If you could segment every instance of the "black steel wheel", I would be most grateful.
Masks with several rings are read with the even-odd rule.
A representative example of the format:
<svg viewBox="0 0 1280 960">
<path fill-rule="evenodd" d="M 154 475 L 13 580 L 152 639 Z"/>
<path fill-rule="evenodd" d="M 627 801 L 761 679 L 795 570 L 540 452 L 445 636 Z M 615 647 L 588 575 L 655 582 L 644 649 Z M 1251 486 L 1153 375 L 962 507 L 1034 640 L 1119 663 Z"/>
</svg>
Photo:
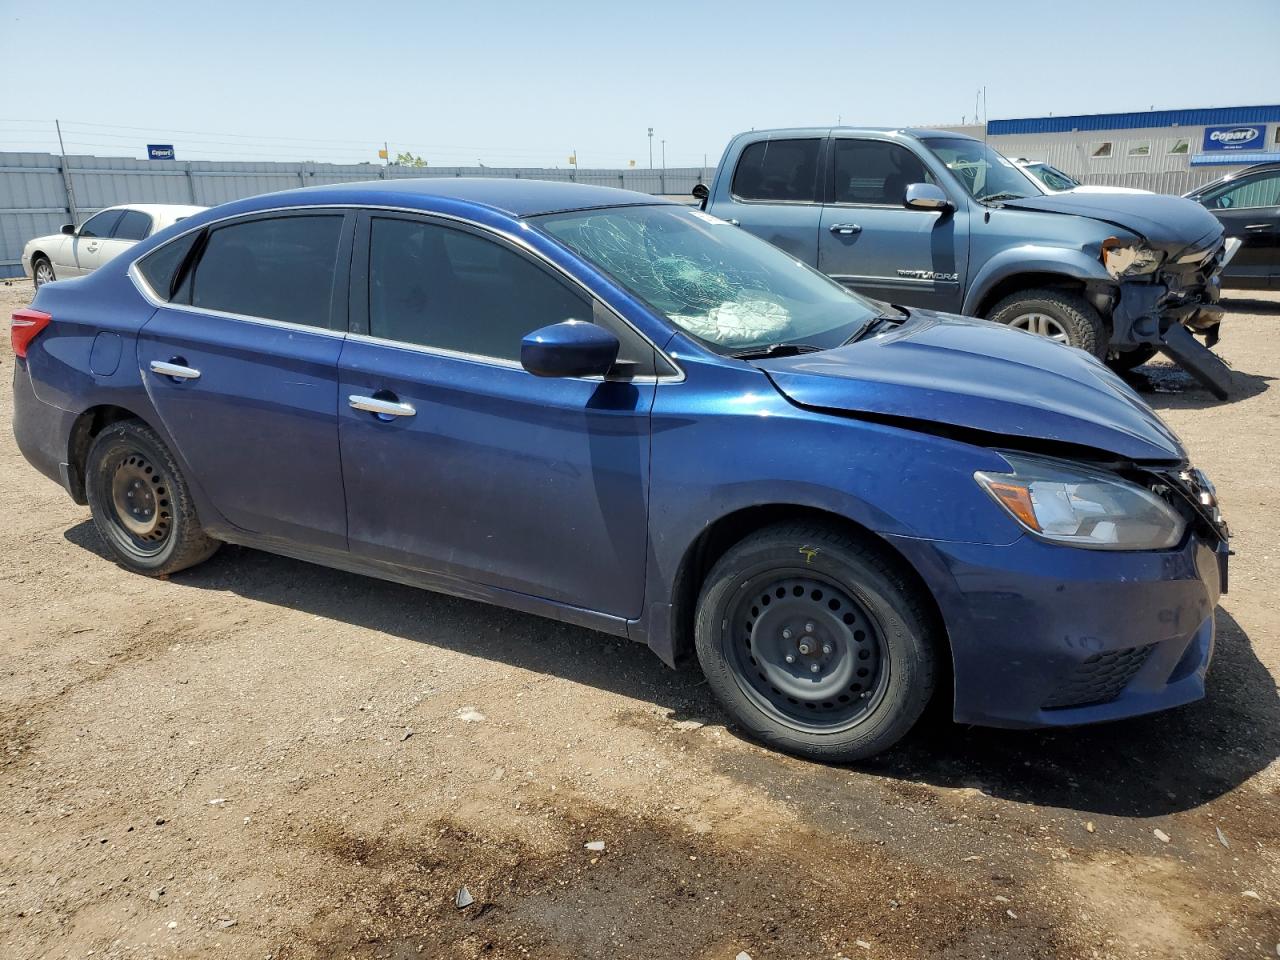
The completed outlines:
<svg viewBox="0 0 1280 960">
<path fill-rule="evenodd" d="M 731 651 L 736 674 L 743 680 L 744 691 L 765 710 L 804 729 L 845 729 L 871 714 L 884 691 L 889 671 L 879 628 L 867 608 L 836 583 L 799 568 L 763 572 L 743 584 L 732 603 L 730 615 L 723 624 L 725 648 Z"/>
<path fill-rule="evenodd" d="M 708 683 L 735 720 L 752 736 L 780 749 L 822 761 L 845 762 L 866 758 L 891 747 L 917 722 L 933 694 L 941 637 L 931 603 L 918 579 L 880 544 L 853 534 L 812 524 L 788 524 L 763 529 L 730 548 L 709 572 L 701 591 L 695 625 L 695 648 Z"/>
<path fill-rule="evenodd" d="M 215 552 L 220 544 L 207 536 L 199 523 L 189 491 L 175 460 L 156 432 L 138 420 L 126 420 L 109 425 L 94 439 L 86 459 L 85 474 L 86 491 L 95 524 L 115 559 L 130 570 L 154 576 L 164 576 L 203 561 Z"/>
</svg>

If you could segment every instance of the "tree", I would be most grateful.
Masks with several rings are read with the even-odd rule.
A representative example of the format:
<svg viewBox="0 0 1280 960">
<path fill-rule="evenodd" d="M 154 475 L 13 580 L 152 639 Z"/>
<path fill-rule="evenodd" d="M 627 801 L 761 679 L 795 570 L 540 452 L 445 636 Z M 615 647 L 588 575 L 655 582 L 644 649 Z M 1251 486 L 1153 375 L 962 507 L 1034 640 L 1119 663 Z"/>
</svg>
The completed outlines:
<svg viewBox="0 0 1280 960">
<path fill-rule="evenodd" d="M 420 168 L 428 166 L 428 163 L 423 157 L 414 155 L 410 152 L 399 152 L 394 161 L 396 165 Z"/>
</svg>

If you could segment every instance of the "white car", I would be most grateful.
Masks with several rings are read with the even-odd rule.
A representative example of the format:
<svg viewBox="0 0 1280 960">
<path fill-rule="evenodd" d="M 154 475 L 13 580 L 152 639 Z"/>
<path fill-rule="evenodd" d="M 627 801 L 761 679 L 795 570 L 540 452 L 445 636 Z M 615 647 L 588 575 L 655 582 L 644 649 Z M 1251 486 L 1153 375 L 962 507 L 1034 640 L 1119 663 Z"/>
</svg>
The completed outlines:
<svg viewBox="0 0 1280 960">
<path fill-rule="evenodd" d="M 109 207 L 97 212 L 77 229 L 71 224 L 64 225 L 60 233 L 35 238 L 26 244 L 21 259 L 23 270 L 37 288 L 47 282 L 88 274 L 148 236 L 206 208 L 201 206 L 166 204 L 128 204 Z"/>
<path fill-rule="evenodd" d="M 1043 161 L 1035 161 L 1019 158 L 1014 163 L 1048 193 L 1076 192 L 1081 193 L 1120 193 L 1137 194 L 1152 193 L 1148 190 L 1120 186 L 1098 185 L 1085 185 L 1057 168 Z"/>
</svg>

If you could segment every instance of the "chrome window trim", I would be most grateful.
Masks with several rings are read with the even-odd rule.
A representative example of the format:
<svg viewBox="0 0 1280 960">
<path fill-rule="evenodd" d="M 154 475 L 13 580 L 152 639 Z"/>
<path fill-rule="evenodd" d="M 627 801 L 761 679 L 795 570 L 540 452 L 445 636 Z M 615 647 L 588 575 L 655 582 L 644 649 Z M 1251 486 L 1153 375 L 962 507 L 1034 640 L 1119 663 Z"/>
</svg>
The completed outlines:
<svg viewBox="0 0 1280 960">
<path fill-rule="evenodd" d="M 643 383 L 680 383 L 686 379 L 683 367 L 653 341 L 586 286 L 515 233 L 487 226 L 462 216 L 417 208 L 392 205 L 348 203 L 291 205 L 237 213 L 192 226 L 132 262 L 126 272 L 145 299 L 154 306 L 162 307 L 290 329 L 316 331 L 356 339 L 366 338 L 377 343 L 503 366 L 514 362 L 499 359 L 430 348 L 357 334 L 220 311 L 165 301 L 148 284 L 138 268 L 139 262 L 188 234 L 240 219 L 296 211 L 353 210 L 392 212 L 441 219 L 465 225 L 486 234 L 504 239 L 527 253 L 544 266 L 582 291 L 593 302 L 599 302 L 622 324 L 632 331 L 676 372 L 669 374 L 633 378 L 622 382 Z M 601 378 L 572 378 L 577 379 L 605 379 Z"/>
</svg>

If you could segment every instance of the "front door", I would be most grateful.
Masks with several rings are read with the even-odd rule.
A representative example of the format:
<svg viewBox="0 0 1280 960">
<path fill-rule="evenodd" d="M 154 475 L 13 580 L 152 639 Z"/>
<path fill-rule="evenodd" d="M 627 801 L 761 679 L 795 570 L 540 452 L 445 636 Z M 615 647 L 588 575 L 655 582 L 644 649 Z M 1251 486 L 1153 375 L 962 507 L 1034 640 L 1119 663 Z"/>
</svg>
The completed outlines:
<svg viewBox="0 0 1280 960">
<path fill-rule="evenodd" d="M 211 229 L 199 258 L 170 303 L 160 307 L 139 333 L 138 360 L 152 403 L 199 486 L 225 520 L 245 531 L 302 545 L 342 550 L 346 547 L 345 504 L 339 458 L 337 422 L 337 363 L 345 335 L 347 267 L 355 215 L 338 212 L 256 216 Z"/>
<path fill-rule="evenodd" d="M 1280 287 L 1280 171 L 1272 171 L 1239 180 L 1206 195 L 1201 201 L 1223 222 L 1225 236 L 1239 239 L 1241 246 L 1223 271 L 1224 284 L 1229 287 L 1260 289 Z"/>
<path fill-rule="evenodd" d="M 918 156 L 901 144 L 882 140 L 837 135 L 831 143 L 829 202 L 824 205 L 818 237 L 820 270 L 859 292 L 881 301 L 954 312 L 961 310 L 968 255 L 967 214 L 961 209 L 945 212 L 908 209 L 903 202 L 907 187 L 914 183 L 938 183 Z"/>
<path fill-rule="evenodd" d="M 78 230 L 72 240 L 71 246 L 74 275 L 83 275 L 91 272 L 103 263 L 107 245 L 111 243 L 112 233 L 125 211 L 118 209 L 110 209 L 99 212 L 87 220 Z"/>
<path fill-rule="evenodd" d="M 351 552 L 462 582 L 504 589 L 622 617 L 641 613 L 646 552 L 650 413 L 655 383 L 535 378 L 518 363 L 521 338 L 536 328 L 568 319 L 602 322 L 601 310 L 582 291 L 519 250 L 483 232 L 414 215 L 369 214 L 358 234 L 352 289 L 353 331 L 340 358 L 340 434 Z"/>
</svg>

